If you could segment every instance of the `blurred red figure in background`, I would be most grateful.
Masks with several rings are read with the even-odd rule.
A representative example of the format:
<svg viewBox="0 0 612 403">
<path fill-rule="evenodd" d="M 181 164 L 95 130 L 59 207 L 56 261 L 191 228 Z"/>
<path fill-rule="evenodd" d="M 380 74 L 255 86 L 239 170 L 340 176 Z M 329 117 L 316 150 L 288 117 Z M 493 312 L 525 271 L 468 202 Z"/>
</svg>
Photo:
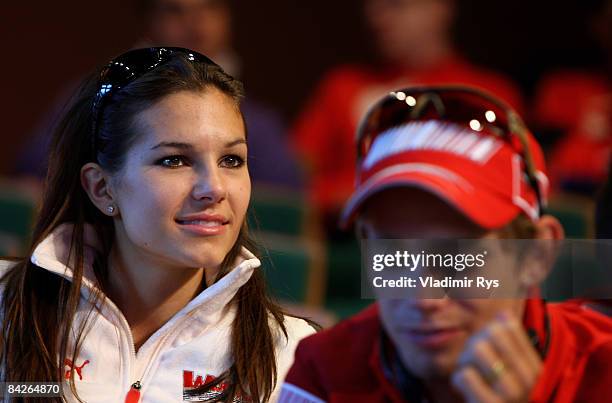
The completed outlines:
<svg viewBox="0 0 612 403">
<path fill-rule="evenodd" d="M 520 94 L 513 84 L 501 76 L 473 65 L 456 52 L 452 45 L 450 31 L 454 18 L 454 0 L 365 0 L 364 11 L 368 27 L 372 33 L 382 65 L 375 68 L 357 65 L 340 67 L 328 73 L 316 89 L 305 109 L 297 121 L 292 134 L 295 148 L 302 157 L 306 166 L 311 201 L 322 213 L 327 231 L 335 231 L 339 209 L 350 195 L 354 180 L 354 135 L 358 120 L 374 101 L 394 88 L 416 84 L 465 84 L 489 90 L 521 111 L 522 105 Z"/>
<path fill-rule="evenodd" d="M 564 70 L 551 73 L 542 79 L 537 89 L 534 121 L 548 134 L 547 142 L 552 143 L 549 160 L 551 182 L 554 191 L 568 191 L 592 195 L 595 191 L 606 179 L 612 146 L 612 87 L 609 73 L 612 66 L 612 1 L 607 1 L 591 21 L 591 28 L 601 46 L 607 53 L 608 63 L 599 70 L 583 71 Z"/>
</svg>

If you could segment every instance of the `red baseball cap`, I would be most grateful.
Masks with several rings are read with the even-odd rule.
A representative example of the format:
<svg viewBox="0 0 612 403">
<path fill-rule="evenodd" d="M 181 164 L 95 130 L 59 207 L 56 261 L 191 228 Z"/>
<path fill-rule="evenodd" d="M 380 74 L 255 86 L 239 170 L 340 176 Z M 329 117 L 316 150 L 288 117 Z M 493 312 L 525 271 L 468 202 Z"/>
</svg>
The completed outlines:
<svg viewBox="0 0 612 403">
<path fill-rule="evenodd" d="M 358 129 L 358 160 L 355 191 L 345 206 L 341 219 L 341 226 L 348 227 L 368 198 L 385 189 L 407 186 L 420 188 L 437 195 L 478 225 L 487 229 L 495 229 L 506 225 L 521 212 L 535 221 L 540 215 L 548 194 L 548 184 L 542 150 L 514 110 L 488 93 L 468 87 L 432 87 L 408 88 L 392 92 L 371 108 Z"/>
</svg>

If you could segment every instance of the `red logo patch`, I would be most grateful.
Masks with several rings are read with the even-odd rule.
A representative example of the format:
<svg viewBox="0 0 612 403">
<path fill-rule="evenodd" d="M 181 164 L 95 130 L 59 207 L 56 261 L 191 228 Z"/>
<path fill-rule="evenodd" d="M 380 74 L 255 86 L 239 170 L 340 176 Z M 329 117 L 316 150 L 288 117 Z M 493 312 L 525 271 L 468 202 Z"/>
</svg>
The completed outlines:
<svg viewBox="0 0 612 403">
<path fill-rule="evenodd" d="M 205 402 L 213 400 L 222 394 L 229 386 L 228 382 L 222 382 L 202 392 L 193 393 L 194 390 L 212 381 L 217 377 L 207 374 L 203 376 L 191 371 L 183 370 L 183 401 L 192 401 Z M 233 403 L 244 403 L 251 402 L 251 399 L 238 396 L 233 401 Z"/>
<path fill-rule="evenodd" d="M 91 362 L 88 360 L 84 361 L 82 365 L 78 366 L 75 366 L 72 360 L 66 358 L 64 364 L 70 368 L 65 372 L 65 379 L 69 381 L 70 377 L 71 369 L 75 369 L 74 370 L 77 374 L 80 380 L 83 380 L 82 374 L 82 370 L 84 366 Z"/>
</svg>

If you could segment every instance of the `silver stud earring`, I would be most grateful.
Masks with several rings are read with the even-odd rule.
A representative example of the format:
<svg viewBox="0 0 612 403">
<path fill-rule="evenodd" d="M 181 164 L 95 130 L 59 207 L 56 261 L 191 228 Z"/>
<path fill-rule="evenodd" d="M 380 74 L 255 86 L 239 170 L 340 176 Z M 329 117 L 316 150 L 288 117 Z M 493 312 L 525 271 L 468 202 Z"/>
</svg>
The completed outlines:
<svg viewBox="0 0 612 403">
<path fill-rule="evenodd" d="M 112 205 L 108 205 L 110 206 L 107 206 L 106 210 L 108 214 L 113 214 L 115 211 L 115 207 Z"/>
</svg>

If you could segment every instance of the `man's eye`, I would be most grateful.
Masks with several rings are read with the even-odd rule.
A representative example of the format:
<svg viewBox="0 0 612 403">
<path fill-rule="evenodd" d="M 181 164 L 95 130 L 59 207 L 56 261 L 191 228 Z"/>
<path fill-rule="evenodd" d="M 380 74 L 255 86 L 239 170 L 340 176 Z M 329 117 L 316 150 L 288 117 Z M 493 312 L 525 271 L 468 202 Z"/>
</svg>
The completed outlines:
<svg viewBox="0 0 612 403">
<path fill-rule="evenodd" d="M 159 164 L 163 166 L 171 168 L 175 168 L 186 165 L 185 160 L 182 156 L 168 156 L 170 157 L 165 157 L 159 160 L 158 163 Z"/>
<path fill-rule="evenodd" d="M 232 168 L 236 168 L 241 167 L 244 163 L 244 159 L 236 155 L 230 155 L 223 157 L 220 164 L 223 167 Z"/>
</svg>

